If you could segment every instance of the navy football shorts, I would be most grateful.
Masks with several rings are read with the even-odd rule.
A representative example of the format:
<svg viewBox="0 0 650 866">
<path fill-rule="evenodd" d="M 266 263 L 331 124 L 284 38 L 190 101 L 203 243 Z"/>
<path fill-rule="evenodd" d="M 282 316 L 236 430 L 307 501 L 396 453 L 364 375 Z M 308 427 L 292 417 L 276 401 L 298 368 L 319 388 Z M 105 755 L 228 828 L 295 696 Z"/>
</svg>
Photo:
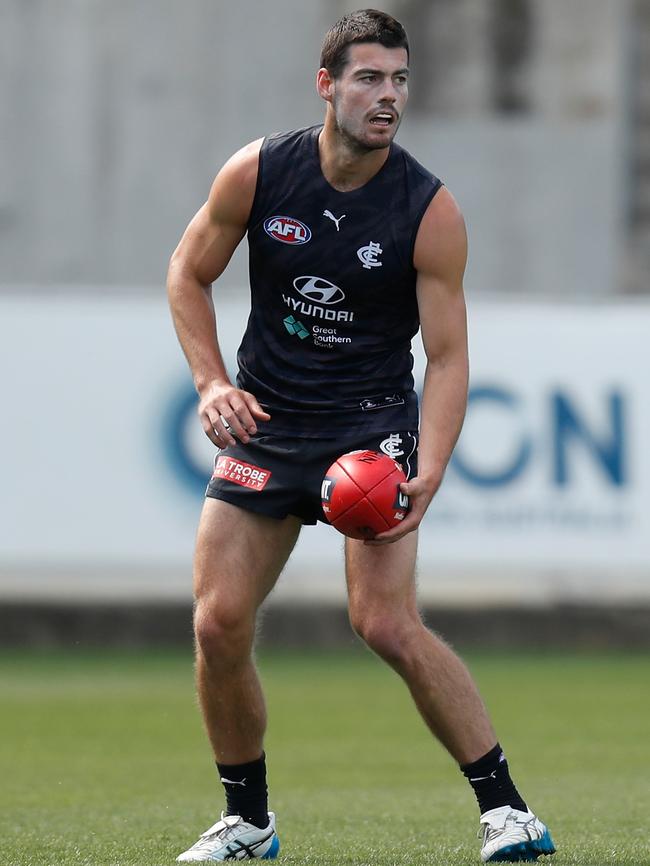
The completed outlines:
<svg viewBox="0 0 650 866">
<path fill-rule="evenodd" d="M 367 449 L 385 453 L 400 463 L 408 480 L 417 474 L 418 431 L 401 431 L 390 433 L 369 433 L 334 438 L 314 439 L 255 434 L 246 445 L 239 442 L 220 450 L 215 457 L 214 472 L 206 491 L 206 496 L 222 500 L 249 511 L 280 519 L 292 514 L 298 517 L 306 524 L 314 524 L 318 521 L 327 522 L 321 506 L 321 484 L 326 471 L 339 456 L 350 451 Z"/>
</svg>

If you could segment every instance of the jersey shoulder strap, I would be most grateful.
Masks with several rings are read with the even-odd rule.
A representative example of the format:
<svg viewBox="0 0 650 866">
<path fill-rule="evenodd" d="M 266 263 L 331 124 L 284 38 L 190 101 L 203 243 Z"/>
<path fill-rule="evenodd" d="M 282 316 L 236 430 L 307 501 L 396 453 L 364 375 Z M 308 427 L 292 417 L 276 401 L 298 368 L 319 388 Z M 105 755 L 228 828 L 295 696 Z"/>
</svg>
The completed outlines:
<svg viewBox="0 0 650 866">
<path fill-rule="evenodd" d="M 258 222 L 269 203 L 268 197 L 271 191 L 275 200 L 282 200 L 297 190 L 302 190 L 307 176 L 313 177 L 313 163 L 317 137 L 323 125 L 316 125 L 286 132 L 273 134 L 264 138 L 260 150 L 256 190 L 249 220 L 249 227 Z"/>
</svg>

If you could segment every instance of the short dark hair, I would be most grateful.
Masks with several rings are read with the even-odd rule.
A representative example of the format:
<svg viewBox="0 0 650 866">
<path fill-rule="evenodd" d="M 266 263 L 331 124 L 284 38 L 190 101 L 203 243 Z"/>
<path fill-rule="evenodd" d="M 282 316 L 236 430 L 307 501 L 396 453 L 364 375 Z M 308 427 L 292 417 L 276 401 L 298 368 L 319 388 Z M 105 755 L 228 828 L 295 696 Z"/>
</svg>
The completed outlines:
<svg viewBox="0 0 650 866">
<path fill-rule="evenodd" d="M 403 26 L 393 17 L 383 12 L 372 9 L 363 9 L 346 15 L 330 28 L 324 39 L 321 52 L 320 66 L 328 71 L 331 77 L 335 79 L 340 76 L 348 60 L 348 48 L 351 44 L 368 43 L 378 43 L 387 48 L 404 48 L 409 55 L 408 38 Z"/>
</svg>

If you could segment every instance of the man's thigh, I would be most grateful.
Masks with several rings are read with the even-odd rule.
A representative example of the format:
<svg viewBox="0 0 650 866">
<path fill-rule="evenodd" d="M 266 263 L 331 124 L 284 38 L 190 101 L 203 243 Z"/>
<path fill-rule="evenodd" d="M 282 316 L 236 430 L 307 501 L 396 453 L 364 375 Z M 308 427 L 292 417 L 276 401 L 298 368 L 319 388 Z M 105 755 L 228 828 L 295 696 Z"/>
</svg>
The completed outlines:
<svg viewBox="0 0 650 866">
<path fill-rule="evenodd" d="M 379 546 L 365 545 L 362 540 L 347 538 L 345 548 L 346 574 L 349 602 L 351 613 L 366 610 L 393 612 L 408 610 L 413 613 L 417 610 L 415 579 L 414 575 L 417 550 L 417 532 L 412 532 L 392 544 Z"/>
<path fill-rule="evenodd" d="M 296 542 L 302 525 L 298 518 L 290 516 L 280 520 L 244 510 L 227 502 L 206 497 L 198 528 L 194 566 L 194 592 L 197 599 L 209 597 L 214 603 L 254 611 L 272 589 Z"/>
</svg>

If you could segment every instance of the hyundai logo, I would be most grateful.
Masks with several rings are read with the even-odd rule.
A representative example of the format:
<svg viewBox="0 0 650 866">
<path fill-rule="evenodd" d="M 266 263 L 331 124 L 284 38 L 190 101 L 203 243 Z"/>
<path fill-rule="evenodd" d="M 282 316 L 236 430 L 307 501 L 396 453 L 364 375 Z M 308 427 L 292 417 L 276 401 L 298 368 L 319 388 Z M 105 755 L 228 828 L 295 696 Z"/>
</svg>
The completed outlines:
<svg viewBox="0 0 650 866">
<path fill-rule="evenodd" d="M 338 303 L 345 298 L 344 292 L 337 286 L 325 279 L 313 276 L 301 276 L 294 279 L 293 284 L 294 288 L 303 296 L 314 302 L 325 304 L 333 304 Z"/>
</svg>

